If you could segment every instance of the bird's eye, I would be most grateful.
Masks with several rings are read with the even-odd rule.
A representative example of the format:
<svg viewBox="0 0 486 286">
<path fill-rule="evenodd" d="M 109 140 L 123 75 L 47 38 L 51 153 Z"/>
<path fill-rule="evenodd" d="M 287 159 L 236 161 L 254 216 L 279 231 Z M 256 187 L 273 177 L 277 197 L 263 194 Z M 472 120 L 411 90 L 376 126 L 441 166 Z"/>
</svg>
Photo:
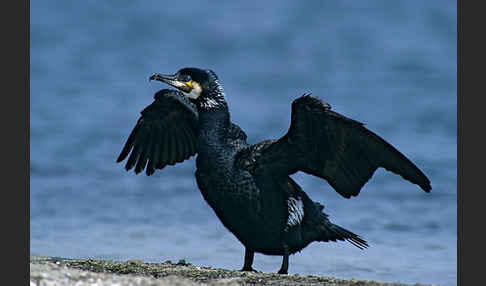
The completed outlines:
<svg viewBox="0 0 486 286">
<path fill-rule="evenodd" d="M 191 80 L 191 76 L 189 75 L 184 75 L 183 78 L 184 83 L 185 82 L 189 82 Z"/>
</svg>

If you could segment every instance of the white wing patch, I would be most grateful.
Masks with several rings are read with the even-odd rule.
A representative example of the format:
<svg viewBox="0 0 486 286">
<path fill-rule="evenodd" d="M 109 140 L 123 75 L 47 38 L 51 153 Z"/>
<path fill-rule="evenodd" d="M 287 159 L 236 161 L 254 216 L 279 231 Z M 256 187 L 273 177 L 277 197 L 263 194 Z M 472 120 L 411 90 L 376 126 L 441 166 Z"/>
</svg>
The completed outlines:
<svg viewBox="0 0 486 286">
<path fill-rule="evenodd" d="M 303 222 L 302 221 L 304 216 L 304 212 L 303 203 L 301 199 L 302 198 L 297 197 L 297 198 L 290 197 L 287 201 L 288 211 L 289 214 L 288 217 L 286 230 L 288 227 L 292 227 L 298 225 Z"/>
</svg>

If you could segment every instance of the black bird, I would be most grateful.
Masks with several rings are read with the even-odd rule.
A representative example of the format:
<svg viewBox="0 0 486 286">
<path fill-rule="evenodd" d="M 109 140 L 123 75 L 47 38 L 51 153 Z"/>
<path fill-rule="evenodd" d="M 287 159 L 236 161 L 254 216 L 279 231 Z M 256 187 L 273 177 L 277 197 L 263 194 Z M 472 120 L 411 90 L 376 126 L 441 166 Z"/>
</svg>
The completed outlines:
<svg viewBox="0 0 486 286">
<path fill-rule="evenodd" d="M 287 274 L 289 255 L 301 250 L 313 241 L 347 241 L 361 249 L 368 247 L 367 242 L 357 235 L 330 222 L 328 215 L 322 212 L 324 206 L 312 200 L 289 175 L 301 171 L 327 180 L 334 189 L 345 198 L 358 195 L 364 184 L 370 179 L 377 168 L 382 167 L 419 186 L 427 193 L 431 190 L 430 180 L 411 161 L 391 145 L 358 122 L 332 111 L 329 104 L 310 95 L 304 95 L 294 100 L 292 104 L 290 128 L 284 136 L 276 140 L 266 140 L 253 145 L 247 144 L 246 135 L 238 126 L 232 123 L 222 87 L 214 71 L 195 68 L 183 68 L 173 75 L 152 74 L 149 79 L 165 82 L 179 90 L 162 89 L 154 95 L 155 101 L 141 112 L 141 116 L 126 142 L 116 162 L 121 162 L 130 154 L 126 166 L 126 171 L 134 167 L 137 174 L 145 169 L 148 176 L 156 170 L 180 162 L 196 154 L 196 180 L 203 197 L 212 208 L 225 227 L 232 232 L 245 247 L 244 271 L 254 271 L 252 267 L 255 252 L 271 255 L 283 255 L 283 261 L 279 273 Z"/>
</svg>

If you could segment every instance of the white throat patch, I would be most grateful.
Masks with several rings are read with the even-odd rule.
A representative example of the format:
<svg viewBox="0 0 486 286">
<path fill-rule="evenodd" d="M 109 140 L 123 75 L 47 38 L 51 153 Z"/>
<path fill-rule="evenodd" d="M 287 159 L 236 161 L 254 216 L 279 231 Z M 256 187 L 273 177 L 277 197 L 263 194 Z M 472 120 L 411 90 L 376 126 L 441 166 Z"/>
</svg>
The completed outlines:
<svg viewBox="0 0 486 286">
<path fill-rule="evenodd" d="M 199 83 L 193 81 L 192 83 L 193 87 L 189 93 L 185 92 L 183 92 L 186 96 L 192 99 L 196 99 L 200 96 L 202 92 L 202 88 L 199 84 Z"/>
</svg>

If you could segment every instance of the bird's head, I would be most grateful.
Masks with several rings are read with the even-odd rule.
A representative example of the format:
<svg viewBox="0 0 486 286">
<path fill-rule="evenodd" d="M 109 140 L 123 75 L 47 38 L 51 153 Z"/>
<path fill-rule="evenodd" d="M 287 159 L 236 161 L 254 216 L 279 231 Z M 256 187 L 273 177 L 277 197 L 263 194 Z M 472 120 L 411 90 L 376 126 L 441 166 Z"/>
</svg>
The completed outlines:
<svg viewBox="0 0 486 286">
<path fill-rule="evenodd" d="M 148 80 L 157 80 L 168 84 L 178 89 L 188 98 L 195 102 L 197 105 L 205 107 L 213 107 L 218 105 L 224 101 L 224 93 L 221 84 L 219 83 L 217 75 L 212 70 L 205 70 L 197 68 L 184 68 L 171 75 L 164 75 L 157 73 L 152 74 Z"/>
</svg>

